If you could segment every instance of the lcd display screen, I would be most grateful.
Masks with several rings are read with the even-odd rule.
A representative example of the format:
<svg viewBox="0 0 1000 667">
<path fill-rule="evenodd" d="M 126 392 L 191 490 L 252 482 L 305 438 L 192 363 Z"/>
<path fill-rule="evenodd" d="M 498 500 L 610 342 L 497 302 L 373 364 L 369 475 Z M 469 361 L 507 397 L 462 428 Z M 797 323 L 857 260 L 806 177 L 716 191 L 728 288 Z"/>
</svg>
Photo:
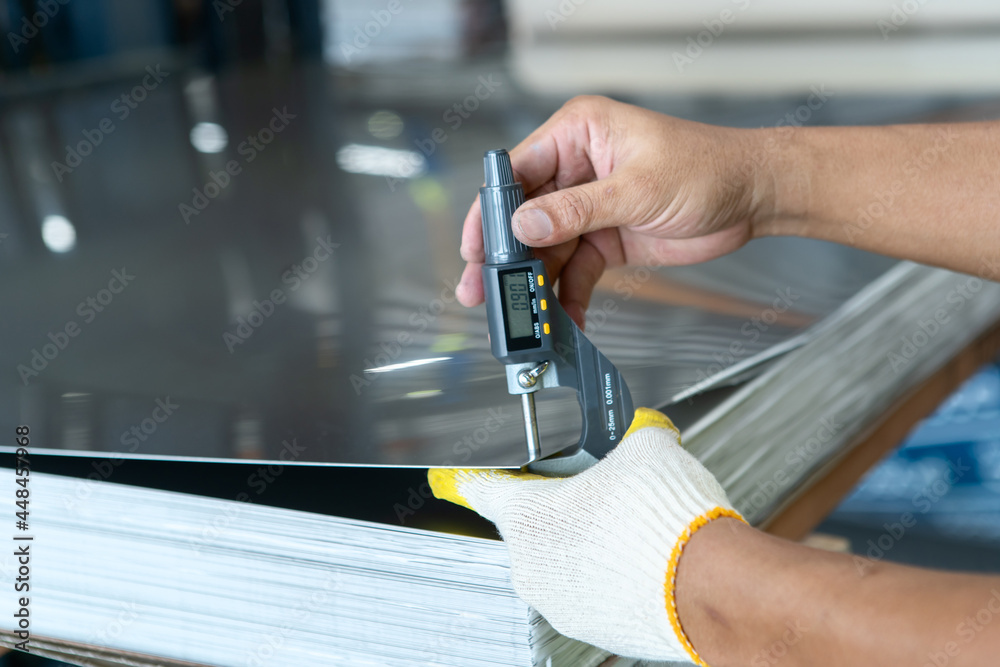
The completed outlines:
<svg viewBox="0 0 1000 667">
<path fill-rule="evenodd" d="M 505 274 L 502 276 L 508 335 L 511 339 L 529 337 L 534 337 L 534 330 L 527 276 L 527 272 L 514 272 Z"/>
</svg>

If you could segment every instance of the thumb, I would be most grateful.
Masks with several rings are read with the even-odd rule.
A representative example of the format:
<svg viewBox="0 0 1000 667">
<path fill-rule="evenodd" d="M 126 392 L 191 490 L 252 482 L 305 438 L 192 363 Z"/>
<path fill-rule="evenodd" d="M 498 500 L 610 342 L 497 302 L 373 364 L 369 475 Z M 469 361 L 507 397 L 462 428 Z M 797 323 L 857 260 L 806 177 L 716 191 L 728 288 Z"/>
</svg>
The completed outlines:
<svg viewBox="0 0 1000 667">
<path fill-rule="evenodd" d="M 620 225 L 625 221 L 635 222 L 646 215 L 640 211 L 640 204 L 650 196 L 639 192 L 634 181 L 621 172 L 604 179 L 560 190 L 531 199 L 517 209 L 513 216 L 512 227 L 515 234 L 522 242 L 535 247 L 555 245 L 575 238 L 589 232 Z"/>
<path fill-rule="evenodd" d="M 497 524 L 504 509 L 510 507 L 510 500 L 524 484 L 538 480 L 550 482 L 555 480 L 534 474 L 502 469 L 458 469 L 434 468 L 428 470 L 428 482 L 435 497 L 446 500 L 473 510 Z"/>
</svg>

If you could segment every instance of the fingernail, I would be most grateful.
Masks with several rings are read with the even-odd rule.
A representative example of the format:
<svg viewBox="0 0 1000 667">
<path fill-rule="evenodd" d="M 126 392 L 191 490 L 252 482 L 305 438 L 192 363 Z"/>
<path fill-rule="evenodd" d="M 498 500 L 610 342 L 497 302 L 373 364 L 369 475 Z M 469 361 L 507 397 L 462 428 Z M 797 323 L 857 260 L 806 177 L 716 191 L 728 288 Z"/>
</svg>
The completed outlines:
<svg viewBox="0 0 1000 667">
<path fill-rule="evenodd" d="M 553 229 L 551 221 L 545 212 L 539 209 L 531 209 L 516 214 L 516 224 L 520 229 L 524 237 L 534 240 L 542 239 L 550 235 Z"/>
</svg>

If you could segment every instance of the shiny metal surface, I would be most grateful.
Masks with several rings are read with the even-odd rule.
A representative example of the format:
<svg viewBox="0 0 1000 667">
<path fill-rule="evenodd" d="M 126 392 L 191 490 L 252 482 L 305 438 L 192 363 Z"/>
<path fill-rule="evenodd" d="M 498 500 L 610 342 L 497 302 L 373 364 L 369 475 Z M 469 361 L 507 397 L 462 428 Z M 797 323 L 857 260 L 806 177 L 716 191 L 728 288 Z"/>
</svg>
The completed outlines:
<svg viewBox="0 0 1000 667">
<path fill-rule="evenodd" d="M 541 450 L 539 442 L 539 438 L 535 405 L 535 393 L 530 392 L 520 394 L 525 437 L 527 450 L 526 453 L 526 461 L 533 461 L 539 457 Z"/>
<path fill-rule="evenodd" d="M 119 119 L 109 106 L 135 75 L 73 89 L 7 98 L 0 113 L 0 432 L 11 433 L 16 423 L 29 423 L 40 447 L 65 452 L 116 452 L 115 457 L 170 457 L 400 465 L 518 465 L 525 449 L 517 396 L 508 396 L 504 368 L 489 353 L 484 309 L 463 309 L 453 297 L 462 266 L 457 250 L 461 220 L 481 183 L 482 150 L 515 143 L 554 109 L 553 103 L 524 97 L 506 82 L 456 129 L 442 123 L 442 113 L 474 91 L 483 70 L 459 70 L 432 95 L 418 99 L 371 76 L 366 87 L 317 67 L 293 70 L 234 72 L 218 78 L 180 69 L 170 73 L 126 119 Z M 624 374 L 637 406 L 663 406 L 683 391 L 804 331 L 892 264 L 890 260 L 823 243 L 773 238 L 757 241 L 732 256 L 695 267 L 625 270 L 606 274 L 591 304 L 586 333 Z M 544 391 L 536 403 L 540 439 L 574 442 L 579 434 L 579 410 L 572 392 Z M 78 162 L 70 155 L 106 117 L 115 125 Z M 375 112 L 387 110 L 402 120 L 402 134 L 373 133 Z M 51 244 L 68 243 L 63 219 L 73 228 L 72 249 L 56 253 Z M 191 133 L 201 122 L 220 126 L 205 136 Z M 77 165 L 58 173 L 51 164 Z"/>
</svg>

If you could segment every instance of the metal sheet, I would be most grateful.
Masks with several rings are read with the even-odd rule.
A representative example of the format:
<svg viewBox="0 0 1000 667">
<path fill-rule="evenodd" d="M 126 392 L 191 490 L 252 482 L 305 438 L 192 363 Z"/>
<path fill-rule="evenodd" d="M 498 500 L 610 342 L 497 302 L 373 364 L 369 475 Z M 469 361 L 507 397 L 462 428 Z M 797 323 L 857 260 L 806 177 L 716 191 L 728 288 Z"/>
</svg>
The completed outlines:
<svg viewBox="0 0 1000 667">
<path fill-rule="evenodd" d="M 7 213 L 0 250 L 0 431 L 10 433 L 16 423 L 31 423 L 37 447 L 68 453 L 116 452 L 121 456 L 400 465 L 517 465 L 525 445 L 517 398 L 506 394 L 502 367 L 489 353 L 483 308 L 463 309 L 453 298 L 462 265 L 457 250 L 461 220 L 479 185 L 482 150 L 515 144 L 526 128 L 543 120 L 549 108 L 529 98 L 502 98 L 442 142 L 430 139 L 455 86 L 416 107 L 404 94 L 376 96 L 333 89 L 324 71 L 304 69 L 291 78 L 242 73 L 208 81 L 179 72 L 66 174 L 51 170 L 108 112 L 121 81 L 87 87 L 69 94 L 40 94 L 3 109 L 0 204 Z M 744 362 L 800 334 L 891 265 L 892 261 L 824 243 L 777 239 L 756 241 L 737 254 L 702 265 L 653 271 L 640 268 L 606 275 L 590 306 L 588 334 L 626 376 L 637 405 L 660 406 L 718 373 L 745 376 Z M 410 150 L 421 167 L 404 178 L 348 173 L 338 151 L 350 144 Z M 580 424 L 574 397 L 546 392 L 537 401 L 541 439 L 575 440 Z M 69 253 L 53 253 L 40 239 L 42 215 L 57 209 L 76 229 L 75 247 Z M 189 139 L 193 123 L 204 119 L 206 104 L 230 138 L 220 153 L 199 153 Z M 389 106 L 403 120 L 403 135 L 379 140 L 368 131 L 373 112 Z M 248 148 L 277 115 L 285 114 L 285 126 L 258 150 Z"/>
</svg>

